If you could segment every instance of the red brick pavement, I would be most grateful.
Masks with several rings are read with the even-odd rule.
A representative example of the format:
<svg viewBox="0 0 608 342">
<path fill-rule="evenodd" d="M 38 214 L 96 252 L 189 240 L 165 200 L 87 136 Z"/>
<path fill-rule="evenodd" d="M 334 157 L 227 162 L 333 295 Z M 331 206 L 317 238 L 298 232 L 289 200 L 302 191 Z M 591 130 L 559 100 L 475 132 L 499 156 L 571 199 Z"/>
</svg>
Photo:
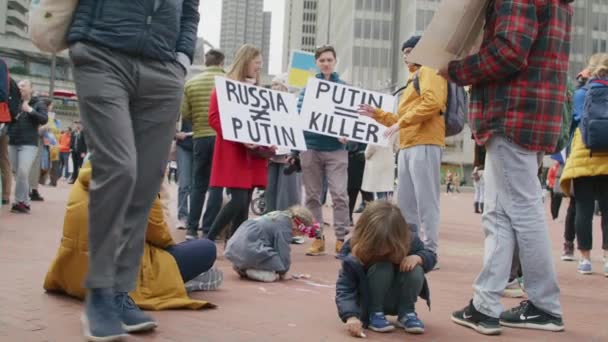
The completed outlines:
<svg viewBox="0 0 608 342">
<path fill-rule="evenodd" d="M 193 296 L 211 301 L 219 306 L 217 310 L 156 312 L 152 314 L 160 323 L 160 327 L 154 334 L 131 337 L 130 341 L 349 341 L 336 314 L 333 288 L 339 264 L 332 256 L 318 257 L 304 257 L 305 246 L 295 246 L 293 252 L 292 271 L 312 274 L 312 282 L 292 281 L 273 284 L 263 284 L 239 280 L 224 260 L 218 261 L 219 267 L 225 271 L 226 280 L 222 290 L 211 293 L 198 293 Z M 559 220 L 550 224 L 553 247 L 561 288 L 567 331 L 563 333 L 551 333 L 506 329 L 500 337 L 487 337 L 453 324 L 449 318 L 451 311 L 466 305 L 472 293 L 471 284 L 481 266 L 483 251 L 483 236 L 478 217 L 472 213 L 471 194 L 460 194 L 442 198 L 442 222 L 440 242 L 441 270 L 429 274 L 433 303 L 431 313 L 422 302 L 418 304 L 418 311 L 427 326 L 427 334 L 420 336 L 409 336 L 400 331 L 385 335 L 368 333 L 368 340 L 379 341 L 556 341 L 608 341 L 608 325 L 605 320 L 608 309 L 608 279 L 601 274 L 581 276 L 576 273 L 576 263 L 559 262 L 564 211 Z M 0 341 L 34 342 L 49 341 L 80 341 L 79 315 L 82 309 L 80 302 L 60 296 L 46 294 L 41 287 L 46 270 L 55 254 L 60 239 L 64 207 L 69 187 L 63 184 L 56 189 L 42 187 L 41 191 L 48 201 L 34 204 L 30 216 L 17 216 L 9 213 L 7 206 L 0 210 Z M 595 270 L 602 269 L 601 252 L 597 250 L 593 253 Z M 518 300 L 505 299 L 504 304 L 509 307 L 518 304 Z M 596 241 L 600 241 L 599 226 L 595 223 Z M 183 237 L 183 232 L 175 232 L 178 240 Z"/>
</svg>

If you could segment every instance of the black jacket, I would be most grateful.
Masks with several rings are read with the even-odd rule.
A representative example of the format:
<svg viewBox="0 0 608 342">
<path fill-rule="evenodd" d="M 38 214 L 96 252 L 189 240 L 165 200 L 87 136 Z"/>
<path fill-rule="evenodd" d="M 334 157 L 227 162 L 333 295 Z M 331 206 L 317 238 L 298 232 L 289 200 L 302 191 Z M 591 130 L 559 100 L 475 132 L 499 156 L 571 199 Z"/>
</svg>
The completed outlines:
<svg viewBox="0 0 608 342">
<path fill-rule="evenodd" d="M 34 97 L 29 101 L 29 105 L 33 108 L 32 112 L 28 113 L 21 111 L 12 123 L 8 126 L 9 145 L 20 146 L 39 146 L 39 137 L 38 128 L 48 122 L 47 109 L 43 101 L 41 101 Z"/>
<path fill-rule="evenodd" d="M 336 303 L 338 312 L 340 319 L 344 322 L 351 317 L 357 317 L 367 328 L 369 317 L 369 291 L 366 273 L 363 265 L 351 254 L 350 240 L 344 243 L 339 257 L 342 259 L 342 267 L 340 271 L 336 286 Z M 422 267 L 425 273 L 431 271 L 434 267 L 437 261 L 436 254 L 425 248 L 423 243 L 417 236 L 413 236 L 409 255 L 417 255 L 421 257 L 423 261 Z M 427 304 L 430 309 L 430 291 L 426 277 L 419 297 L 426 300 Z"/>
<path fill-rule="evenodd" d="M 75 153 L 79 155 L 82 153 L 87 153 L 87 146 L 86 144 L 84 132 L 82 131 L 78 134 L 75 130 L 72 134 L 70 143 L 70 147 L 72 151 L 72 153 Z"/>
<path fill-rule="evenodd" d="M 92 42 L 131 55 L 144 57 L 156 60 L 169 61 L 177 59 L 177 53 L 184 53 L 192 62 L 197 38 L 197 30 L 199 19 L 198 0 L 80 0 L 73 16 L 73 21 L 68 34 L 68 42 L 72 44 L 81 41 Z"/>
</svg>

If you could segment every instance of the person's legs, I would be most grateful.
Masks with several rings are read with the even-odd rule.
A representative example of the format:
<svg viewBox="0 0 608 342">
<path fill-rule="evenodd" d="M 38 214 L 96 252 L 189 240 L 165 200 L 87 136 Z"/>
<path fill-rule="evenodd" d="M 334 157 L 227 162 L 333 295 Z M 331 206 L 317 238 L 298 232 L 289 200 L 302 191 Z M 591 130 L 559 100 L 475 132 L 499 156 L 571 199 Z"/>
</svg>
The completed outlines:
<svg viewBox="0 0 608 342">
<path fill-rule="evenodd" d="M 504 288 L 515 243 L 512 239 L 514 233 L 519 249 L 519 255 L 528 297 L 533 306 L 546 314 L 558 319 L 562 314 L 559 296 L 560 292 L 551 255 L 550 239 L 542 199 L 542 187 L 535 177 L 543 155 L 536 152 L 526 150 L 500 137 L 495 137 L 489 142 L 486 163 L 490 160 L 493 191 L 486 189 L 488 200 L 496 200 L 502 208 L 507 219 L 502 230 L 507 231 L 507 240 L 501 239 L 486 240 L 486 252 L 490 249 L 511 248 L 502 254 L 497 253 L 486 253 L 486 261 L 481 275 L 476 284 L 475 304 L 478 310 L 492 317 L 500 311 L 499 294 Z M 483 221 L 487 232 L 491 228 L 493 215 L 484 215 Z M 503 226 L 495 221 L 494 226 Z M 488 262 L 488 254 L 492 260 Z"/>
<path fill-rule="evenodd" d="M 198 240 L 187 241 L 171 246 L 166 249 L 174 258 L 180 271 L 182 278 L 185 283 L 193 279 L 199 275 L 211 269 L 216 259 L 216 247 L 214 243 L 205 239 Z"/>
<path fill-rule="evenodd" d="M 29 189 L 32 194 L 32 200 L 40 200 L 41 198 L 38 192 L 38 187 L 41 171 L 41 163 L 42 149 L 43 147 L 39 144 L 36 148 L 36 154 L 29 173 L 28 181 L 29 185 Z"/>
<path fill-rule="evenodd" d="M 325 166 L 325 174 L 327 177 L 329 190 L 332 197 L 333 206 L 334 228 L 337 241 L 343 241 L 346 234 L 346 230 L 350 223 L 349 216 L 347 184 L 348 151 L 334 151 L 332 152 L 322 152 L 321 157 Z"/>
<path fill-rule="evenodd" d="M 202 229 L 204 234 L 208 233 L 211 226 L 222 208 L 223 200 L 223 188 L 219 187 L 209 187 L 207 191 L 208 196 L 203 217 L 202 224 Z"/>
<path fill-rule="evenodd" d="M 177 161 L 178 167 L 177 172 L 179 173 L 178 178 L 178 219 L 180 222 L 184 222 L 188 219 L 189 213 L 189 196 L 191 191 L 192 175 L 192 152 L 178 145 L 176 148 L 177 152 Z"/>
<path fill-rule="evenodd" d="M 602 248 L 604 251 L 605 258 L 608 251 L 608 176 L 600 176 L 597 181 L 596 194 L 598 204 L 601 215 L 602 239 Z M 608 262 L 608 260 L 605 261 Z M 608 272 L 608 270 L 605 271 Z"/>
<path fill-rule="evenodd" d="M 242 189 L 230 188 L 231 194 L 231 199 L 220 211 L 210 228 L 207 238 L 212 241 L 215 241 L 217 237 L 228 224 L 232 223 L 232 230 L 234 231 L 238 228 L 237 224 L 239 225 L 246 220 L 247 214 L 243 215 L 243 212 L 248 213 L 248 207 L 250 195 L 249 189 Z M 242 219 L 245 215 L 245 220 Z"/>
<path fill-rule="evenodd" d="M 397 196 L 397 203 L 406 221 L 410 226 L 414 234 L 419 234 L 420 221 L 417 202 L 416 201 L 416 196 L 415 189 L 412 177 L 412 173 L 409 169 L 409 156 L 408 149 L 403 149 L 399 151 L 398 158 L 398 173 Z"/>
<path fill-rule="evenodd" d="M 483 267 L 474 284 L 475 293 L 473 299 L 473 306 L 480 312 L 492 318 L 498 318 L 503 310 L 500 300 L 502 294 L 506 286 L 511 269 L 515 245 L 516 246 L 515 233 L 511 226 L 506 207 L 511 199 L 507 197 L 507 188 L 504 167 L 505 161 L 498 141 L 495 138 L 486 144 L 487 150 L 485 164 L 485 192 L 486 206 L 482 221 L 485 233 L 484 252 L 484 262 Z"/>
<path fill-rule="evenodd" d="M 394 326 L 389 323 L 385 317 L 385 313 L 393 310 L 395 298 L 386 305 L 388 295 L 392 294 L 391 288 L 393 287 L 395 276 L 395 268 L 393 264 L 389 262 L 380 262 L 370 266 L 367 272 L 367 280 L 369 291 L 369 306 L 368 304 L 370 319 L 369 324 L 369 328 L 374 331 L 383 332 L 394 330 Z"/>
<path fill-rule="evenodd" d="M 415 312 L 415 304 L 419 295 L 420 295 L 425 279 L 424 271 L 421 266 L 416 266 L 411 272 L 399 272 L 395 280 L 399 290 L 398 309 L 398 318 L 404 318 L 407 314 Z"/>
<path fill-rule="evenodd" d="M 408 148 L 409 162 L 409 167 L 415 191 L 414 191 L 420 219 L 421 234 L 422 240 L 427 248 L 435 252 L 438 247 L 440 208 L 440 169 L 442 152 L 440 146 L 428 145 L 421 145 Z"/>
<path fill-rule="evenodd" d="M 9 138 L 7 134 L 0 134 L 0 172 L 1 176 L 2 188 L 1 199 L 6 202 L 10 201 L 10 196 L 12 188 L 12 179 L 11 164 L 9 159 L 8 144 Z"/>
<path fill-rule="evenodd" d="M 301 153 L 302 180 L 304 185 L 305 195 L 305 205 L 311 212 L 315 218 L 315 220 L 321 224 L 323 223 L 323 219 L 321 199 L 324 175 L 324 166 L 320 157 L 321 152 L 310 150 Z"/>
<path fill-rule="evenodd" d="M 265 202 L 266 208 L 266 213 L 271 212 L 277 210 L 277 198 L 279 195 L 278 183 L 279 181 L 279 173 L 281 170 L 281 164 L 270 161 L 268 167 L 268 180 L 264 195 Z"/>
<path fill-rule="evenodd" d="M 586 262 L 588 265 L 590 261 L 590 252 L 592 248 L 592 241 L 593 235 L 592 226 L 593 214 L 595 202 L 595 191 L 594 187 L 595 183 L 593 177 L 574 178 L 574 192 L 576 195 L 576 210 L 575 223 L 578 248 L 582 255 L 583 260 L 580 262 Z"/>
<path fill-rule="evenodd" d="M 205 137 L 201 138 L 197 138 L 193 140 L 193 155 L 192 178 L 192 186 L 190 196 L 190 210 L 188 218 L 188 234 L 193 237 L 197 236 L 197 232 L 209 184 L 212 159 L 212 154 L 210 154 L 210 147 L 213 148 L 215 137 Z"/>
<path fill-rule="evenodd" d="M 278 189 L 280 189 L 277 195 L 277 199 L 276 210 L 285 210 L 292 206 L 296 205 L 300 205 L 302 202 L 302 190 L 301 173 L 294 173 L 290 175 L 286 175 L 282 172 L 286 167 L 285 165 L 281 165 L 279 169 L 278 182 Z"/>
<path fill-rule="evenodd" d="M 38 151 L 38 146 L 9 146 L 9 152 L 11 155 L 11 164 L 15 173 L 15 193 L 14 195 L 16 204 L 23 203 L 21 204 L 29 205 L 30 201 L 29 194 L 29 176 Z"/>
<path fill-rule="evenodd" d="M 346 191 L 348 191 L 349 207 L 349 217 L 351 222 L 353 222 L 353 214 L 356 203 L 359 193 L 359 189 L 356 189 L 350 188 Z"/>
</svg>

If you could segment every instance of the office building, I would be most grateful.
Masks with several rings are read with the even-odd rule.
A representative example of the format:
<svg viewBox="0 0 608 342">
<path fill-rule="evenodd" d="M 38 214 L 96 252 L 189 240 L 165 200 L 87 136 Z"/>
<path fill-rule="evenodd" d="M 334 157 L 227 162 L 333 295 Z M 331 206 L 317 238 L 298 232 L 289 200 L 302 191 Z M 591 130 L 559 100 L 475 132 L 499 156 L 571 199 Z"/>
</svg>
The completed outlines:
<svg viewBox="0 0 608 342">
<path fill-rule="evenodd" d="M 220 49 L 225 53 L 226 57 L 225 65 L 229 66 L 233 61 L 234 55 L 241 46 L 246 43 L 252 44 L 261 49 L 264 47 L 264 35 L 265 27 L 264 22 L 266 17 L 263 11 L 263 0 L 223 0 L 222 5 L 222 16 L 220 40 Z M 264 64 L 268 66 L 268 54 L 264 54 Z M 267 28 L 268 34 L 270 34 L 270 27 Z M 270 16 L 268 20 L 270 23 Z"/>
<path fill-rule="evenodd" d="M 269 73 L 269 64 L 270 52 L 271 36 L 272 12 L 263 12 L 263 20 L 262 39 L 262 43 L 261 48 L 264 60 L 263 69 L 263 74 L 266 75 Z"/>
<path fill-rule="evenodd" d="M 608 0 L 576 0 L 573 5 L 574 7 L 574 16 L 572 34 L 572 41 L 570 59 L 570 68 L 569 73 L 570 77 L 575 78 L 578 73 L 586 67 L 589 57 L 595 53 L 603 53 L 608 51 Z"/>
</svg>

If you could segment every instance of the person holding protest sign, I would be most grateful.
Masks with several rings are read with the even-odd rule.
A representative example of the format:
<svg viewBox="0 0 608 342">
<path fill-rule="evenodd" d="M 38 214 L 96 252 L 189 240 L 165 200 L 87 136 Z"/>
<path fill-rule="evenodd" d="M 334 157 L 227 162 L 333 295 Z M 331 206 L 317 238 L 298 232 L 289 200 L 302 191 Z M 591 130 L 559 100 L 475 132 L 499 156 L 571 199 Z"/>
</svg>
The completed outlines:
<svg viewBox="0 0 608 342">
<path fill-rule="evenodd" d="M 488 2 L 482 46 L 479 51 L 461 60 L 452 61 L 440 70 L 438 74 L 459 85 L 472 85 L 469 122 L 477 143 L 487 148 L 484 173 L 486 201 L 482 221 L 486 237 L 485 244 L 484 266 L 474 284 L 475 295 L 464 308 L 452 314 L 452 321 L 483 334 L 501 334 L 501 326 L 552 331 L 564 331 L 559 287 L 552 258 L 551 245 L 543 202 L 541 185 L 536 176 L 545 153 L 555 153 L 562 128 L 563 104 L 567 97 L 567 78 L 573 11 L 570 0 L 534 1 L 495 0 Z M 519 247 L 519 257 L 528 299 L 515 308 L 504 311 L 499 298 L 505 288 L 511 268 L 515 245 Z"/>
<path fill-rule="evenodd" d="M 301 154 L 302 174 L 306 197 L 306 206 L 313 214 L 317 222 L 323 222 L 322 205 L 321 200 L 323 185 L 323 178 L 326 177 L 333 204 L 334 229 L 337 241 L 335 247 L 336 255 L 341 250 L 349 223 L 349 214 L 347 184 L 348 153 L 345 149 L 346 139 L 331 137 L 309 132 L 304 132 L 308 150 Z M 337 56 L 335 50 L 332 46 L 320 46 L 315 53 L 316 63 L 321 72 L 315 77 L 329 81 L 344 84 L 339 75 L 335 71 Z M 306 255 L 316 256 L 325 254 L 325 241 L 323 235 L 315 240 Z M 301 110 L 305 94 L 305 88 L 300 95 L 298 103 L 298 110 Z"/>
<path fill-rule="evenodd" d="M 231 141 L 224 139 L 221 126 L 217 90 L 215 88 L 211 95 L 209 109 L 209 124 L 216 132 L 215 148 L 213 158 L 211 176 L 211 187 L 227 188 L 231 195 L 231 199 L 220 211 L 210 228 L 207 238 L 214 241 L 223 228 L 231 223 L 233 232 L 248 218 L 248 213 L 253 187 L 266 187 L 267 183 L 268 161 L 257 152 L 259 146 Z M 233 63 L 227 75 L 229 79 L 256 85 L 260 84 L 260 73 L 262 65 L 262 54 L 258 48 L 245 43 L 237 52 Z"/>
<path fill-rule="evenodd" d="M 447 81 L 437 75 L 435 70 L 427 67 L 405 61 L 410 73 L 410 78 L 400 100 L 397 113 L 390 113 L 368 105 L 361 105 L 359 112 L 374 119 L 388 128 L 385 133 L 387 137 L 399 131 L 400 137 L 400 149 L 398 163 L 398 187 L 397 192 L 398 204 L 406 219 L 415 233 L 420 229 L 420 236 L 426 247 L 434 252 L 437 252 L 440 211 L 440 172 L 442 149 L 445 144 L 445 120 L 441 113 L 446 110 L 447 92 Z M 402 44 L 404 60 L 418 43 L 420 36 L 413 36 Z"/>
</svg>

